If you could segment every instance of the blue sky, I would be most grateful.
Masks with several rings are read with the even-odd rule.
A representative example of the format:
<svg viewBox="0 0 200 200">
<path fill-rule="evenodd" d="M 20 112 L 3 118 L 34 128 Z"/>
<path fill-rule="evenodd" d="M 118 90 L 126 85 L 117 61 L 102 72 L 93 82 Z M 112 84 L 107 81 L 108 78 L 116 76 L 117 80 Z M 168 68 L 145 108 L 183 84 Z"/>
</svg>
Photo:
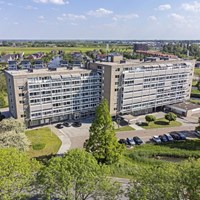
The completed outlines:
<svg viewBox="0 0 200 200">
<path fill-rule="evenodd" d="M 151 39 L 200 39 L 200 1 L 184 0 L 110 0 L 0 0 L 0 39 L 138 39 L 142 40 Z"/>
</svg>

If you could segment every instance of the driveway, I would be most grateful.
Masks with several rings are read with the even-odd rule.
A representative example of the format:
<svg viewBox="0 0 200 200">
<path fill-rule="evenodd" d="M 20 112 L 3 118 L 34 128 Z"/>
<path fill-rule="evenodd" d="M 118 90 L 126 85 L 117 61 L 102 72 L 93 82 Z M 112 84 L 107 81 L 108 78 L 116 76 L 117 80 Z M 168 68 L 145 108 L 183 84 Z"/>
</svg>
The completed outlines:
<svg viewBox="0 0 200 200">
<path fill-rule="evenodd" d="M 186 132 L 186 136 L 190 138 L 195 138 L 194 132 L 196 125 L 197 127 L 196 119 L 187 119 L 183 118 L 185 119 L 178 119 L 178 121 L 184 122 L 183 126 L 179 127 L 161 128 L 157 129 L 139 130 L 121 132 L 117 132 L 116 134 L 117 138 L 124 138 L 138 136 L 144 141 L 146 142 L 150 139 L 155 135 L 159 135 L 169 133 L 173 131 L 184 131 Z M 58 131 L 61 131 L 66 142 L 70 140 L 70 144 L 69 146 L 69 142 L 67 142 L 67 150 L 70 149 L 79 148 L 83 148 L 83 143 L 84 145 L 85 140 L 89 138 L 89 127 L 91 126 L 92 118 L 82 121 L 82 126 L 77 128 L 73 127 L 65 127 Z M 62 149 L 66 150 L 66 146 Z M 66 137 L 67 138 L 69 139 L 67 141 Z"/>
</svg>

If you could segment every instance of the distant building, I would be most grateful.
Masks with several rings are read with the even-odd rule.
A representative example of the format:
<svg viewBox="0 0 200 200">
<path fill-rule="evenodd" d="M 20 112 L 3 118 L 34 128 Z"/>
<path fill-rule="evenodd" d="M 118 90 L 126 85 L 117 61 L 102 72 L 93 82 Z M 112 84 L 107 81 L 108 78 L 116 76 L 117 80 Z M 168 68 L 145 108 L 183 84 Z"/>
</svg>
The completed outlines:
<svg viewBox="0 0 200 200">
<path fill-rule="evenodd" d="M 17 70 L 17 61 L 13 60 L 14 61 L 8 61 L 8 70 Z"/>
<path fill-rule="evenodd" d="M 30 69 L 31 67 L 31 62 L 27 60 L 25 60 L 21 61 L 21 63 L 19 65 L 21 69 Z"/>
<path fill-rule="evenodd" d="M 69 66 L 68 61 L 64 60 L 61 60 L 60 62 L 60 66 L 63 67 L 68 67 Z"/>
<path fill-rule="evenodd" d="M 146 51 L 148 51 L 148 45 L 143 43 L 138 43 L 134 44 L 134 48 L 133 46 L 135 52 L 139 50 Z"/>
<path fill-rule="evenodd" d="M 45 66 L 42 60 L 36 60 L 33 65 L 33 68 L 37 69 L 41 69 L 46 67 Z"/>
</svg>

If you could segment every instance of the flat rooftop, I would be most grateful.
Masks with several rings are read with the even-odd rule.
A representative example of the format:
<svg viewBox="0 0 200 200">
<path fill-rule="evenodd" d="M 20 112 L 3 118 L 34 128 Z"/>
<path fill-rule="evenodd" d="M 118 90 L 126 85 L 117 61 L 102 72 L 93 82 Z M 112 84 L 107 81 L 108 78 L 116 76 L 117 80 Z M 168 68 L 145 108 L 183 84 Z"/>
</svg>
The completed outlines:
<svg viewBox="0 0 200 200">
<path fill-rule="evenodd" d="M 196 109 L 200 109 L 200 105 L 195 104 L 188 102 L 181 102 L 183 103 L 178 103 L 171 105 L 168 106 L 170 107 L 174 107 L 180 109 L 186 110 L 187 111 Z"/>
<path fill-rule="evenodd" d="M 7 73 L 15 77 L 21 76 L 23 77 L 27 77 L 47 75 L 55 75 L 70 74 L 87 73 L 89 73 L 93 70 L 81 68 L 77 67 L 75 67 L 72 69 L 68 69 L 64 67 L 61 68 L 57 68 L 57 70 L 55 71 L 51 71 L 47 69 L 49 68 L 37 69 L 33 69 L 33 72 L 29 72 L 26 68 L 26 70 L 5 70 L 5 73 Z"/>
<path fill-rule="evenodd" d="M 146 61 L 148 62 L 146 62 L 138 60 L 128 60 L 124 63 L 114 62 L 99 62 L 101 61 L 94 62 L 100 65 L 118 67 L 130 66 L 134 67 L 138 67 L 141 66 L 139 67 L 145 66 L 143 67 L 147 66 L 145 67 L 153 66 L 157 66 L 161 65 L 159 66 L 170 64 L 184 63 L 187 64 L 191 63 L 195 64 L 195 60 L 191 60 L 177 59 L 172 59 L 168 60 L 162 60 L 150 62 Z"/>
</svg>

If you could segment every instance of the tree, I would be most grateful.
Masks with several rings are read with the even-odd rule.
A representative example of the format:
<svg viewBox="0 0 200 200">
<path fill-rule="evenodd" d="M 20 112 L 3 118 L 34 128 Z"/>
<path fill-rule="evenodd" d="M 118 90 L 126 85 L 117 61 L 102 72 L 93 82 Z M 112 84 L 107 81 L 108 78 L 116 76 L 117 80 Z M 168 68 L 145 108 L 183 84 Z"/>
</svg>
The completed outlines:
<svg viewBox="0 0 200 200">
<path fill-rule="evenodd" d="M 5 107 L 6 103 L 5 99 L 3 94 L 1 92 L 0 97 L 0 108 Z"/>
<path fill-rule="evenodd" d="M 156 117 L 153 115 L 147 115 L 146 114 L 145 119 L 149 125 L 150 122 L 156 121 Z"/>
<path fill-rule="evenodd" d="M 167 164 L 158 166 L 157 168 L 153 167 L 144 169 L 141 168 L 140 170 L 131 182 L 127 192 L 127 197 L 131 200 L 139 199 L 152 200 L 157 200 L 162 199 L 169 200 L 173 199 L 174 200 L 199 200 L 200 198 L 200 159 L 197 160 L 191 159 L 175 165 L 173 164 Z"/>
<path fill-rule="evenodd" d="M 118 143 L 115 133 L 114 128 L 108 107 L 108 103 L 106 99 L 103 99 L 99 105 L 96 109 L 96 115 L 94 120 L 89 130 L 90 134 L 89 138 L 86 142 L 84 146 L 86 147 L 86 151 L 90 152 L 97 160 L 100 163 L 110 164 L 118 161 L 123 153 L 124 147 Z"/>
<path fill-rule="evenodd" d="M 39 187 L 39 191 L 42 191 L 42 196 L 47 199 L 63 199 L 72 200 L 70 199 L 79 200 L 86 200 L 90 198 L 97 199 L 102 199 L 109 200 L 116 199 L 119 194 L 119 184 L 111 181 L 105 176 L 108 172 L 107 167 L 98 165 L 96 159 L 89 153 L 84 150 L 75 149 L 69 151 L 63 158 L 61 157 L 52 158 L 47 164 L 47 166 L 43 168 L 39 174 L 38 179 Z"/>
<path fill-rule="evenodd" d="M 30 142 L 24 132 L 25 129 L 23 124 L 17 120 L 13 119 L 5 119 L 0 122 L 0 148 L 14 147 L 18 149 L 18 150 L 25 151 L 29 149 L 30 143 Z"/>
<path fill-rule="evenodd" d="M 8 148 L 4 149 L 0 149 L 0 199 L 3 200 L 7 200 L 20 199 L 25 196 L 27 195 L 31 185 L 34 183 L 37 171 L 38 170 L 40 166 L 38 162 L 34 160 L 32 160 L 24 153 L 18 151 L 18 150 L 11 148 Z"/>
<path fill-rule="evenodd" d="M 169 121 L 169 125 L 171 121 L 176 121 L 177 115 L 171 112 L 170 112 L 165 115 L 165 119 Z"/>
</svg>

